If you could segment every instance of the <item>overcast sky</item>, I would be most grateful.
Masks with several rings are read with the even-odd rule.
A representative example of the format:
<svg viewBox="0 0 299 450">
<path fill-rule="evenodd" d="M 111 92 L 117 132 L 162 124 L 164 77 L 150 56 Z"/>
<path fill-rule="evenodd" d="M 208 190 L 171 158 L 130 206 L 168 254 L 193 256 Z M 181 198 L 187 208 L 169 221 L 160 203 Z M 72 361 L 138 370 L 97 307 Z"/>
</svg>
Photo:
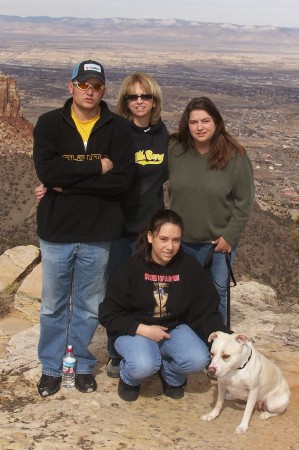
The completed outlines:
<svg viewBox="0 0 299 450">
<path fill-rule="evenodd" d="M 113 17 L 128 18 L 175 18 L 205 22 L 211 22 L 230 23 L 244 25 L 269 25 L 283 27 L 299 27 L 299 0 L 197 0 L 149 0 L 145 1 L 139 0 L 0 0 L 0 15 L 33 16 L 70 17 L 109 18 Z"/>
</svg>

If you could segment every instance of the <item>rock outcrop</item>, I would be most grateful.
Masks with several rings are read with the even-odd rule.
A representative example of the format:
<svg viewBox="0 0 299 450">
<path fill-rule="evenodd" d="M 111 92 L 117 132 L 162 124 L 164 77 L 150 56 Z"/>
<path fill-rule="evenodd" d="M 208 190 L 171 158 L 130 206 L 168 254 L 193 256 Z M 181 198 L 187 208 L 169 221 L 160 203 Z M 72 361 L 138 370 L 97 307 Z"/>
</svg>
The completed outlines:
<svg viewBox="0 0 299 450">
<path fill-rule="evenodd" d="M 299 447 L 298 420 L 299 390 L 299 336 L 298 323 L 299 311 L 295 309 L 289 314 L 277 312 L 275 291 L 269 287 L 253 281 L 239 281 L 236 287 L 232 288 L 231 327 L 236 331 L 243 331 L 252 338 L 257 349 L 275 362 L 285 374 L 291 389 L 291 401 L 286 414 L 263 422 L 258 419 L 259 413 L 254 412 L 248 433 L 242 437 L 233 435 L 236 426 L 240 423 L 243 412 L 231 402 L 226 402 L 221 416 L 212 423 L 201 422 L 199 416 L 210 409 L 216 398 L 216 383 L 207 379 L 205 373 L 197 373 L 189 376 L 185 397 L 181 400 L 175 401 L 163 396 L 159 379 L 156 375 L 142 382 L 140 398 L 133 404 L 121 401 L 117 394 L 117 380 L 106 377 L 105 366 L 107 358 L 106 348 L 107 344 L 104 330 L 99 327 L 89 348 L 98 358 L 95 374 L 98 385 L 97 391 L 91 394 L 82 394 L 75 390 L 61 389 L 56 395 L 43 399 L 38 396 L 36 386 L 40 373 L 40 366 L 37 356 L 37 347 L 39 335 L 38 313 L 40 305 L 41 285 L 40 264 L 37 264 L 19 286 L 15 296 L 15 307 L 10 316 L 0 322 L 0 342 L 5 343 L 5 350 L 0 354 L 1 394 L 0 425 L 1 429 L 0 449 L 82 449 L 99 450 L 103 448 L 115 449 L 155 450 L 159 448 L 188 449 L 207 449 L 228 448 L 235 450 L 242 448 L 251 449 L 269 447 L 291 449 Z M 39 251 L 20 247 L 13 250 L 10 263 L 16 263 L 15 277 L 19 279 L 20 266 L 27 260 L 29 269 L 31 265 L 28 253 L 34 255 Z M 24 317 L 30 319 L 24 331 Z M 3 265 L 0 274 L 0 283 L 4 276 Z"/>
<path fill-rule="evenodd" d="M 5 155 L 19 153 L 32 154 L 32 142 L 33 144 L 32 134 L 33 126 L 25 120 L 20 113 L 20 99 L 17 84 L 15 79 L 0 72 L 0 153 Z"/>
<path fill-rule="evenodd" d="M 5 118 L 15 118 L 19 116 L 20 106 L 20 101 L 18 89 L 16 82 L 13 78 L 0 73 L 0 117 Z"/>
</svg>

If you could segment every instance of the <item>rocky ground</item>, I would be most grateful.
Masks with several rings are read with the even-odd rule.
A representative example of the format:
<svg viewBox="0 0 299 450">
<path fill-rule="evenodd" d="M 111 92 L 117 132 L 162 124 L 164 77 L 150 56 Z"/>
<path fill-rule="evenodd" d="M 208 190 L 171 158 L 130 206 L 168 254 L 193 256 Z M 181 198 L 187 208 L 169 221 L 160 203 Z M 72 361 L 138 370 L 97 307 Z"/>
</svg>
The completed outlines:
<svg viewBox="0 0 299 450">
<path fill-rule="evenodd" d="M 50 450 L 73 449 L 96 450 L 104 448 L 115 450 L 122 449 L 146 450 L 167 449 L 238 449 L 273 448 L 291 450 L 299 449 L 298 409 L 299 403 L 299 337 L 298 323 L 299 311 L 294 307 L 293 313 L 281 314 L 275 311 L 275 292 L 270 288 L 255 282 L 240 282 L 232 290 L 232 329 L 247 333 L 254 341 L 256 348 L 270 358 L 281 368 L 291 388 L 291 401 L 285 414 L 266 421 L 260 421 L 258 411 L 254 412 L 249 429 L 245 435 L 240 436 L 234 435 L 235 428 L 240 423 L 243 412 L 234 403 L 227 401 L 219 418 L 209 423 L 200 420 L 200 416 L 210 410 L 215 401 L 217 388 L 216 382 L 210 381 L 204 373 L 193 374 L 188 379 L 185 397 L 176 401 L 163 396 L 160 381 L 156 375 L 142 383 L 141 395 L 135 403 L 124 403 L 117 395 L 117 380 L 108 378 L 105 373 L 106 353 L 106 338 L 102 328 L 98 329 L 91 346 L 98 359 L 95 374 L 99 390 L 90 394 L 83 394 L 75 390 L 61 389 L 56 395 L 43 399 L 37 394 L 36 384 L 41 374 L 36 351 L 39 332 L 39 321 L 29 322 L 24 313 L 26 308 L 23 295 L 22 312 L 13 308 L 10 315 L 0 321 L 0 371 L 1 375 L 0 450 Z M 40 280 L 36 279 L 32 284 L 35 297 Z M 30 308 L 31 316 L 35 316 L 31 302 Z M 39 279 L 41 274 L 35 269 L 35 276 Z"/>
</svg>

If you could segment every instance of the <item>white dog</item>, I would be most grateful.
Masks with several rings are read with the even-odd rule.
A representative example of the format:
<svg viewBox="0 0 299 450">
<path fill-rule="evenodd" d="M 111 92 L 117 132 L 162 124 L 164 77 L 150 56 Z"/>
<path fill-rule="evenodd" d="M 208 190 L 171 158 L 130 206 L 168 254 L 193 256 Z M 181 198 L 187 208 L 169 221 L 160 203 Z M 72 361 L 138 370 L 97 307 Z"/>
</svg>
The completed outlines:
<svg viewBox="0 0 299 450">
<path fill-rule="evenodd" d="M 255 350 L 251 341 L 246 335 L 239 333 L 229 334 L 218 331 L 213 333 L 209 337 L 209 342 L 213 341 L 211 352 L 212 360 L 208 368 L 208 374 L 210 377 L 218 380 L 218 395 L 216 404 L 213 410 L 208 414 L 202 416 L 201 419 L 207 421 L 211 421 L 218 417 L 225 399 L 247 401 L 242 421 L 235 431 L 235 434 L 242 434 L 247 431 L 254 408 L 265 411 L 259 417 L 262 420 L 284 413 L 288 405 L 290 396 L 290 390 L 287 382 L 278 368 L 269 360 Z"/>
</svg>

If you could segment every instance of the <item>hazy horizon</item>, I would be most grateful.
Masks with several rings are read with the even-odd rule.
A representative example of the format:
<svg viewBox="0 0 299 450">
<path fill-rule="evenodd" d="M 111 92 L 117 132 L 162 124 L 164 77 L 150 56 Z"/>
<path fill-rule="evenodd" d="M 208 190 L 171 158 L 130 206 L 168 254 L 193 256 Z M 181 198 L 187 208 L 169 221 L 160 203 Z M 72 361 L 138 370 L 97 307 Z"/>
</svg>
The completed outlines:
<svg viewBox="0 0 299 450">
<path fill-rule="evenodd" d="M 54 0 L 45 3 L 35 0 L 13 0 L 1 0 L 0 14 L 24 17 L 36 16 L 89 18 L 94 19 L 114 18 L 149 19 L 180 19 L 199 22 L 226 23 L 253 26 L 268 26 L 294 28 L 299 28 L 299 0 L 285 0 L 281 3 L 273 0 L 231 0 L 227 1 L 219 0 L 212 0 L 209 4 L 199 0 L 187 0 L 183 3 L 177 0 L 169 1 L 152 0 L 140 6 L 140 2 L 136 0 L 129 0 L 125 2 L 120 0 L 84 0 L 84 2 L 75 0 Z"/>
</svg>

